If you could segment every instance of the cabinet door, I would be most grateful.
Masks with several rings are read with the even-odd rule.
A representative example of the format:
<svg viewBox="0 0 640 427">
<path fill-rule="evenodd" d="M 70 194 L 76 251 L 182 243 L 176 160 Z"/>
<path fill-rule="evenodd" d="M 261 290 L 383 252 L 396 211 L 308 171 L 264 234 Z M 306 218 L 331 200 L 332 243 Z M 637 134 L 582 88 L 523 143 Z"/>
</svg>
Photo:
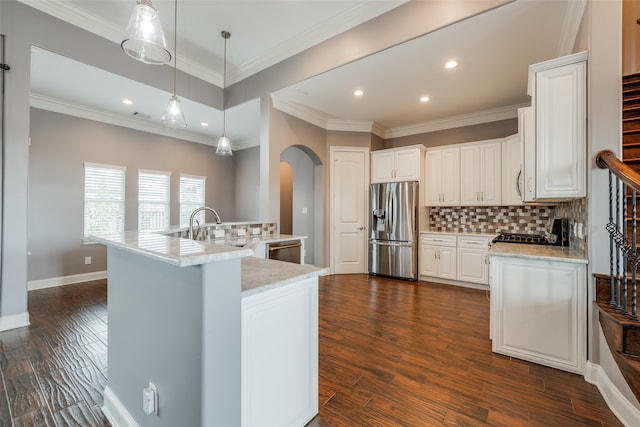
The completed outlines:
<svg viewBox="0 0 640 427">
<path fill-rule="evenodd" d="M 378 153 L 374 152 L 371 155 L 371 183 L 389 182 L 393 181 L 394 159 L 394 152 L 382 152 Z"/>
<path fill-rule="evenodd" d="M 425 157 L 426 176 L 425 195 L 426 206 L 440 206 L 443 202 L 443 190 L 442 192 L 443 171 L 447 165 L 443 164 L 443 150 L 427 150 Z"/>
<path fill-rule="evenodd" d="M 488 275 L 487 252 L 483 251 L 463 248 L 459 248 L 458 251 L 457 265 L 458 264 L 457 278 L 458 280 L 482 284 L 488 284 Z"/>
<path fill-rule="evenodd" d="M 479 159 L 480 163 L 479 169 L 480 175 L 480 205 L 498 206 L 501 205 L 501 195 L 502 191 L 501 174 L 501 149 L 502 147 L 501 142 L 488 143 L 479 145 L 480 155 Z"/>
<path fill-rule="evenodd" d="M 536 260 L 497 256 L 491 258 L 491 287 L 492 305 L 493 351 L 537 363 L 577 373 L 583 373 L 586 361 L 586 330 L 585 326 L 586 310 L 586 265 L 568 262 Z"/>
<path fill-rule="evenodd" d="M 522 148 L 522 198 L 524 202 L 531 202 L 535 200 L 536 194 L 535 190 L 536 176 L 536 153 L 535 130 L 535 118 L 534 111 L 532 107 L 518 109 L 518 125 Z"/>
<path fill-rule="evenodd" d="M 521 194 L 522 184 L 522 169 L 521 162 L 522 156 L 521 139 L 519 133 L 505 139 L 502 145 L 502 205 L 509 206 L 518 205 L 522 205 L 522 198 Z"/>
<path fill-rule="evenodd" d="M 456 148 L 442 149 L 440 170 L 442 171 L 441 182 L 442 201 L 440 205 L 447 206 L 460 206 L 460 149 Z"/>
<path fill-rule="evenodd" d="M 436 246 L 428 245 L 421 245 L 420 260 L 419 266 L 420 270 L 420 275 L 429 276 L 437 276 L 437 263 L 436 265 L 437 248 Z"/>
<path fill-rule="evenodd" d="M 585 174 L 586 160 L 586 61 L 576 63 L 536 72 L 535 76 L 536 156 L 536 196 L 541 199 L 550 198 L 583 197 L 586 195 L 586 178 Z"/>
<path fill-rule="evenodd" d="M 456 262 L 456 251 L 455 247 L 438 247 L 438 262 L 439 272 L 438 276 L 442 278 L 451 279 L 455 280 L 456 278 L 457 263 Z"/>
<path fill-rule="evenodd" d="M 480 145 L 472 145 L 470 146 L 464 146 L 460 148 L 460 201 L 462 206 L 475 206 L 481 204 L 480 197 Z"/>
<path fill-rule="evenodd" d="M 421 151 L 418 149 L 406 149 L 408 150 L 397 151 L 395 154 L 395 167 L 394 178 L 398 181 L 420 181 L 420 159 Z"/>
</svg>

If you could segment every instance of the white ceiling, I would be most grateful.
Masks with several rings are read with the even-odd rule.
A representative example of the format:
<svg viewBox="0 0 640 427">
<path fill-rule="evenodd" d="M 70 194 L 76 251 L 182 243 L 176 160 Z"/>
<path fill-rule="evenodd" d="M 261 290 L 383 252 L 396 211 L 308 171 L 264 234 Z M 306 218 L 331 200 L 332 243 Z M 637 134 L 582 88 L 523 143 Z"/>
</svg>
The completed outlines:
<svg viewBox="0 0 640 427">
<path fill-rule="evenodd" d="M 527 102 L 527 65 L 571 53 L 585 2 L 576 0 L 519 0 L 278 91 L 274 96 L 274 106 L 327 129 L 374 130 L 384 138 L 455 126 L 515 117 L 515 108 Z M 227 86 L 402 4 L 404 1 L 380 0 L 226 1 L 179 0 L 178 5 L 178 68 L 221 87 L 223 41 L 218 33 L 223 29 L 229 30 Z M 32 105 L 158 133 L 167 133 L 159 124 L 159 118 L 169 98 L 171 88 L 164 92 L 42 50 L 34 49 L 32 71 Z M 55 2 L 36 0 L 20 1 L 119 43 L 134 4 L 134 0 L 59 0 Z M 189 129 L 169 133 L 180 138 L 213 144 L 221 132 L 222 112 L 182 98 Z M 227 110 L 227 131 L 236 149 L 259 144 L 259 105 L 256 100 Z M 169 45 L 173 39 L 173 0 L 155 0 Z M 443 62 L 452 58 L 460 60 L 459 68 L 445 71 Z M 365 95 L 357 99 L 352 96 L 354 88 L 363 88 Z M 417 102 L 420 95 L 428 95 L 432 100 L 425 104 Z M 134 106 L 120 104 L 123 97 L 133 98 Z M 210 125 L 205 129 L 199 125 L 206 120 Z"/>
</svg>

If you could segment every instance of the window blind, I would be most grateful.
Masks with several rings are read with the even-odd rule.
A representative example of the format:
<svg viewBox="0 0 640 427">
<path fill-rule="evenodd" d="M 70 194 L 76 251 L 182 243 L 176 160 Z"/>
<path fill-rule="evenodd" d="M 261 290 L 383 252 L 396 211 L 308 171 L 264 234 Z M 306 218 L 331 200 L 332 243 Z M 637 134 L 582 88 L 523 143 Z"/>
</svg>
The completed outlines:
<svg viewBox="0 0 640 427">
<path fill-rule="evenodd" d="M 170 172 L 139 170 L 138 179 L 138 229 L 142 231 L 157 230 L 161 230 L 169 228 L 170 220 Z"/>
<path fill-rule="evenodd" d="M 84 169 L 85 180 L 84 193 L 84 235 L 95 234 L 112 234 L 124 231 L 125 183 L 126 168 L 118 166 L 96 164 L 85 162 Z"/>
<path fill-rule="evenodd" d="M 206 178 L 207 177 L 181 174 L 180 177 L 180 226 L 188 226 L 191 213 L 199 207 L 205 206 L 205 188 Z M 202 224 L 204 224 L 204 211 L 197 214 L 195 218 Z"/>
</svg>

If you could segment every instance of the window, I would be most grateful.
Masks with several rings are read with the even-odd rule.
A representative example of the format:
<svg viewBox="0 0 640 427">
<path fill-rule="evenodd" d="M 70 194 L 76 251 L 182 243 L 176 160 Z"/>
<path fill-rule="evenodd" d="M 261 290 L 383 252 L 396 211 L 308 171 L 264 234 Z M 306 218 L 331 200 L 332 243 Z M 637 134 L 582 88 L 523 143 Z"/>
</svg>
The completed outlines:
<svg viewBox="0 0 640 427">
<path fill-rule="evenodd" d="M 170 178 L 171 174 L 168 172 L 140 170 L 138 176 L 138 230 L 142 231 L 159 230 L 164 230 L 169 228 L 170 220 Z"/>
<path fill-rule="evenodd" d="M 125 167 L 96 164 L 85 162 L 84 211 L 84 235 L 95 234 L 112 234 L 124 231 L 125 191 Z"/>
<path fill-rule="evenodd" d="M 206 177 L 180 174 L 180 226 L 188 226 L 191 213 L 196 209 L 205 205 L 205 185 Z M 201 225 L 204 223 L 204 211 L 202 211 L 194 218 L 199 220 Z"/>
</svg>

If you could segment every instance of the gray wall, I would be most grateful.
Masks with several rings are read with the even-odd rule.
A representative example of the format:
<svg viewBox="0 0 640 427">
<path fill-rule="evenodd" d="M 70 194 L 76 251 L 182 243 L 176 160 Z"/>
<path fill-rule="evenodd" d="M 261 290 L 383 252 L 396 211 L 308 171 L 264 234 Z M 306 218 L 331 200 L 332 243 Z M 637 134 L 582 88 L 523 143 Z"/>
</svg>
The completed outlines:
<svg viewBox="0 0 640 427">
<path fill-rule="evenodd" d="M 235 164 L 233 185 L 235 190 L 235 220 L 240 221 L 254 221 L 260 218 L 259 207 L 260 161 L 260 147 L 253 147 L 243 150 L 235 151 L 233 157 Z"/>
<path fill-rule="evenodd" d="M 323 222 L 323 211 L 316 211 L 314 204 L 315 170 L 313 162 L 309 156 L 300 149 L 296 147 L 288 147 L 281 155 L 281 159 L 290 165 L 293 170 L 292 224 L 292 234 L 300 235 L 304 235 L 308 237 L 305 243 L 305 250 L 306 252 L 305 263 L 310 264 L 315 264 L 314 248 L 315 242 L 315 231 L 314 226 L 317 221 Z M 303 209 L 306 209 L 307 213 L 303 215 Z"/>
<path fill-rule="evenodd" d="M 86 245 L 82 243 L 83 232 L 84 172 L 83 165 L 85 161 L 123 166 L 127 167 L 126 180 L 125 230 L 137 229 L 137 177 L 139 169 L 171 171 L 171 224 L 179 224 L 179 173 L 206 176 L 206 204 L 215 208 L 226 222 L 236 220 L 234 205 L 234 186 L 229 178 L 234 176 L 234 159 L 215 156 L 215 148 L 190 142 L 32 108 L 31 113 L 31 143 L 29 152 L 28 223 L 28 249 L 31 253 L 28 260 L 28 281 L 106 270 L 105 248 L 100 245 Z M 92 256 L 92 265 L 84 265 L 85 256 Z"/>
<path fill-rule="evenodd" d="M 515 118 L 500 121 L 437 131 L 415 135 L 393 138 L 386 140 L 383 148 L 391 148 L 421 144 L 430 147 L 485 140 L 509 136 L 518 133 L 518 120 Z M 372 145 L 372 150 L 376 149 Z"/>
</svg>

